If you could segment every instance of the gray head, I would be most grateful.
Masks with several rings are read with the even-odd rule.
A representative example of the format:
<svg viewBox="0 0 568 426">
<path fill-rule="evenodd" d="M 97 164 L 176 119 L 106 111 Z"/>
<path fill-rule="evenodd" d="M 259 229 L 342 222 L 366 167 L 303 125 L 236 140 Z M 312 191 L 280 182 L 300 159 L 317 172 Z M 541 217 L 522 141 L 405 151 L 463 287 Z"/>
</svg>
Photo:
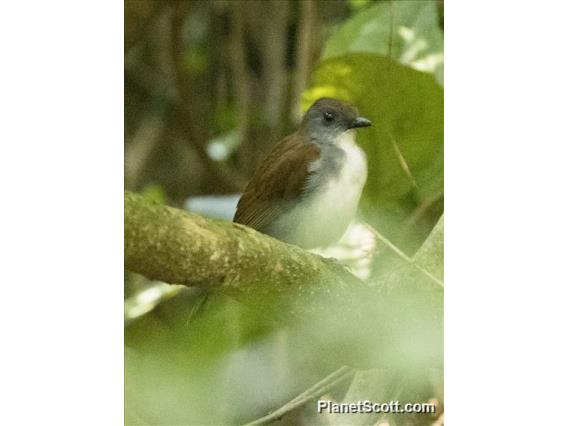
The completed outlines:
<svg viewBox="0 0 568 426">
<path fill-rule="evenodd" d="M 358 115 L 358 111 L 354 106 L 347 102 L 331 98 L 319 98 L 309 109 L 304 116 L 301 126 L 303 130 L 307 131 L 311 139 L 315 139 L 321 142 L 326 142 L 333 143 L 342 134 L 351 129 L 370 126 L 372 121 Z"/>
</svg>

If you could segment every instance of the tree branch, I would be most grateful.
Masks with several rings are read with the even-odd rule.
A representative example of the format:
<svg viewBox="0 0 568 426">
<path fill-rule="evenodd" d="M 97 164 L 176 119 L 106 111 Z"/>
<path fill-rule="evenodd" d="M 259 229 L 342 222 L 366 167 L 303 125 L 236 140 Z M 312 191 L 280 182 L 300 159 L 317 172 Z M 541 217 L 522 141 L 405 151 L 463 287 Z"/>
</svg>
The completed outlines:
<svg viewBox="0 0 568 426">
<path fill-rule="evenodd" d="M 152 203 L 137 195 L 125 192 L 125 265 L 128 270 L 142 274 L 152 279 L 189 286 L 201 286 L 227 295 L 267 315 L 270 319 L 281 318 L 302 320 L 325 311 L 328 300 L 336 304 L 340 301 L 342 312 L 358 316 L 361 309 L 360 299 L 367 299 L 367 287 L 338 263 L 307 252 L 299 248 L 279 241 L 238 224 L 205 218 L 169 207 Z"/>
</svg>

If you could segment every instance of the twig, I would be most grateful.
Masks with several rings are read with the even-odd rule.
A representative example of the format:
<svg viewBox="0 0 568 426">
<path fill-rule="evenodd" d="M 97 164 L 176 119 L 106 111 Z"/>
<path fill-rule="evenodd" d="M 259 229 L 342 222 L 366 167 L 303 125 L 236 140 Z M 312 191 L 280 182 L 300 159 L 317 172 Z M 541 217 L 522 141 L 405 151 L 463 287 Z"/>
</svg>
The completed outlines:
<svg viewBox="0 0 568 426">
<path fill-rule="evenodd" d="M 302 93 L 306 86 L 309 74 L 313 49 L 313 39 L 312 34 L 315 34 L 315 28 L 317 24 L 317 4 L 311 0 L 307 0 L 299 3 L 300 11 L 300 17 L 296 41 L 296 48 L 295 71 L 293 79 L 293 83 L 291 99 L 291 111 L 292 115 L 290 118 L 296 123 L 300 121 L 300 102 Z"/>
<path fill-rule="evenodd" d="M 389 0 L 390 12 L 390 25 L 389 36 L 388 55 L 389 59 L 392 59 L 392 52 L 394 36 L 394 5 L 393 0 Z"/>
<path fill-rule="evenodd" d="M 421 204 L 416 208 L 405 222 L 405 226 L 409 227 L 410 226 L 417 223 L 419 219 L 423 216 L 434 203 L 444 196 L 443 188 L 428 198 Z"/>
<path fill-rule="evenodd" d="M 354 374 L 355 370 L 347 366 L 343 366 L 326 377 L 290 401 L 280 408 L 265 416 L 247 424 L 244 426 L 253 426 L 267 424 L 279 419 L 288 413 L 319 396 L 324 394 L 335 386 Z"/>
<path fill-rule="evenodd" d="M 336 380 L 343 377 L 347 373 L 351 374 L 355 371 L 351 368 L 346 366 L 343 366 L 338 369 L 326 377 L 309 388 L 289 402 L 296 402 L 304 398 L 308 395 L 316 393 L 319 395 L 324 394 L 319 390 L 326 390 L 326 386 L 330 383 L 336 383 Z"/>
<path fill-rule="evenodd" d="M 230 15 L 231 21 L 231 32 L 229 42 L 229 55 L 231 71 L 234 82 L 233 86 L 238 108 L 239 137 L 244 140 L 248 134 L 249 120 L 249 112 L 251 97 L 251 85 L 249 72 L 247 66 L 247 57 L 246 50 L 244 10 L 246 4 L 239 2 L 231 3 Z"/>
<path fill-rule="evenodd" d="M 263 101 L 264 105 L 263 118 L 270 129 L 269 140 L 274 140 L 281 132 L 286 122 L 283 118 L 284 104 L 287 88 L 287 71 L 286 60 L 288 21 L 290 10 L 290 1 L 273 1 L 263 3 L 268 7 L 264 14 L 266 20 L 262 28 L 262 38 L 261 42 L 263 47 L 261 52 L 263 88 L 265 92 Z"/>
<path fill-rule="evenodd" d="M 190 3 L 179 2 L 173 4 L 170 13 L 169 31 L 170 29 L 169 40 L 170 44 L 169 49 L 173 80 L 180 105 L 186 117 L 189 121 L 188 126 L 190 130 L 191 143 L 204 143 L 201 137 L 201 133 L 196 124 L 199 120 L 198 112 L 195 106 L 195 100 L 196 96 L 193 96 L 192 80 L 188 77 L 183 60 L 186 48 L 184 42 L 182 33 L 185 21 L 190 11 Z"/>
<path fill-rule="evenodd" d="M 416 181 L 410 170 L 409 166 L 404 157 L 397 142 L 388 129 L 387 131 L 388 135 L 391 140 L 392 144 L 402 169 L 407 176 L 411 182 L 415 189 L 419 189 Z"/>
<path fill-rule="evenodd" d="M 141 123 L 136 130 L 129 143 L 125 145 L 125 156 L 126 160 L 124 165 L 125 175 L 125 186 L 130 189 L 137 189 L 141 173 L 151 154 L 163 130 L 163 126 L 162 117 L 154 114 L 148 114 L 142 118 Z"/>
</svg>

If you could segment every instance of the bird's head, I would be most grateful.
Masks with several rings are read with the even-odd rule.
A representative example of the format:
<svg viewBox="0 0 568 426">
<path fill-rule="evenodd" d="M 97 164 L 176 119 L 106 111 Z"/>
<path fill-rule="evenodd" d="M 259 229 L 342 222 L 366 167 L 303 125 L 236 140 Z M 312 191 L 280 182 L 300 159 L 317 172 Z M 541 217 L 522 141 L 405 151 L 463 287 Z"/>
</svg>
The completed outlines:
<svg viewBox="0 0 568 426">
<path fill-rule="evenodd" d="M 359 115 L 358 111 L 354 106 L 347 102 L 331 98 L 320 98 L 308 109 L 303 118 L 301 126 L 302 130 L 306 131 L 312 140 L 324 143 L 335 143 L 341 135 L 346 132 L 357 128 L 371 126 L 371 121 L 366 118 Z"/>
</svg>

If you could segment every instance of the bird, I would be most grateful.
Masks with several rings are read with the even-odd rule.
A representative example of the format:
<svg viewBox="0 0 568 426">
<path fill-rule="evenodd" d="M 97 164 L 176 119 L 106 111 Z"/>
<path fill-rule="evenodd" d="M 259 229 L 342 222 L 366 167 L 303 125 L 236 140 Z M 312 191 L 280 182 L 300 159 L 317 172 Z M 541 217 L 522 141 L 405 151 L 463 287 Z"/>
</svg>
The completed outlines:
<svg viewBox="0 0 568 426">
<path fill-rule="evenodd" d="M 356 107 L 348 102 L 332 98 L 321 98 L 314 102 L 304 115 L 297 131 L 286 137 L 274 146 L 252 177 L 239 200 L 233 222 L 245 225 L 284 242 L 306 249 L 322 248 L 337 243 L 356 214 L 361 195 L 367 176 L 367 162 L 365 153 L 356 143 L 356 129 L 371 126 L 371 121 L 360 115 Z"/>
</svg>

